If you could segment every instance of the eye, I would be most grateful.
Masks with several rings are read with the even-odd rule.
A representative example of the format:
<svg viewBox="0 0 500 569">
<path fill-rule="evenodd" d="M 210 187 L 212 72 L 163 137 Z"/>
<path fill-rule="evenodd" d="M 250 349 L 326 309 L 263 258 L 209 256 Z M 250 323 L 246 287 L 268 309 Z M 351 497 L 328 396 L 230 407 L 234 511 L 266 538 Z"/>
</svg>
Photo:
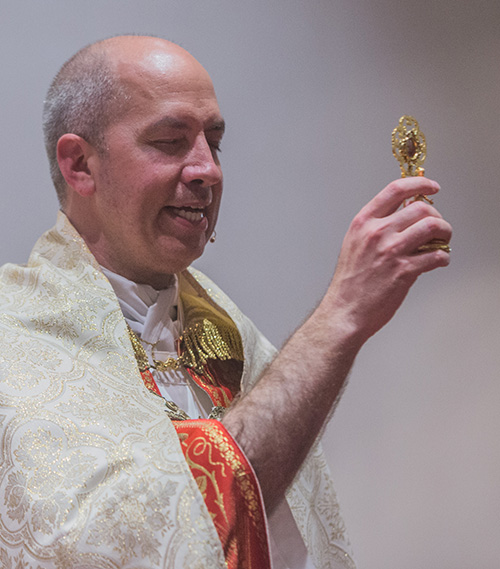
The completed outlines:
<svg viewBox="0 0 500 569">
<path fill-rule="evenodd" d="M 221 151 L 221 145 L 220 141 L 218 142 L 209 142 L 209 145 L 212 150 L 218 153 L 222 152 Z"/>
<path fill-rule="evenodd" d="M 185 138 L 175 138 L 173 139 L 157 139 L 152 141 L 152 145 L 159 149 L 159 150 L 168 154 L 174 154 L 184 149 L 185 143 Z"/>
<path fill-rule="evenodd" d="M 209 133 L 205 135 L 207 143 L 211 150 L 215 153 L 220 153 L 221 151 L 222 136 L 219 135 L 219 133 Z"/>
<path fill-rule="evenodd" d="M 158 139 L 153 142 L 154 144 L 172 146 L 180 144 L 181 140 L 182 139 Z"/>
</svg>

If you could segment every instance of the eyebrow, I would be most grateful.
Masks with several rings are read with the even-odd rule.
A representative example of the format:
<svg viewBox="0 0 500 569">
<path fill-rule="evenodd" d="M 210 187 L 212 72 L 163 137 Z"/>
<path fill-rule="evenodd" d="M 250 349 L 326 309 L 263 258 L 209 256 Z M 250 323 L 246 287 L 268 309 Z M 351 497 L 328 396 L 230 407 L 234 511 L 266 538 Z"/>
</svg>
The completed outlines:
<svg viewBox="0 0 500 569">
<path fill-rule="evenodd" d="M 164 127 L 168 127 L 180 130 L 185 130 L 189 128 L 188 122 L 174 117 L 169 116 L 165 116 L 154 123 L 150 126 L 150 130 L 153 130 Z M 222 119 L 214 119 L 205 130 L 213 132 L 216 131 L 223 134 L 225 130 L 225 121 Z"/>
<path fill-rule="evenodd" d="M 220 132 L 221 135 L 223 135 L 225 131 L 225 123 L 224 119 L 216 119 L 207 130 L 210 131 L 216 131 Z"/>
</svg>

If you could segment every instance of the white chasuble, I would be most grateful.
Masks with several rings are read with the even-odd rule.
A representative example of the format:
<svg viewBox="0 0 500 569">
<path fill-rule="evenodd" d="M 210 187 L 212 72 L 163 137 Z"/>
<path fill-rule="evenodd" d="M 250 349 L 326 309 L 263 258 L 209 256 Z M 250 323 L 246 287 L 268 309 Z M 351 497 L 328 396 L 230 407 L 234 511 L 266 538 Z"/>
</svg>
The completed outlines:
<svg viewBox="0 0 500 569">
<path fill-rule="evenodd" d="M 202 496 L 183 455 L 176 432 L 165 411 L 164 401 L 146 390 L 136 364 L 125 321 L 113 289 L 77 232 L 61 212 L 55 228 L 40 237 L 26 266 L 6 265 L 0 270 L 0 566 L 15 569 L 153 569 L 224 569 L 224 553 Z M 318 446 L 311 453 L 286 496 L 316 569 L 354 568 L 328 469 Z M 190 269 L 180 276 L 181 284 L 207 299 L 233 320 L 241 335 L 245 356 L 241 389 L 248 390 L 275 355 L 274 349 L 228 298 L 203 275 Z"/>
</svg>

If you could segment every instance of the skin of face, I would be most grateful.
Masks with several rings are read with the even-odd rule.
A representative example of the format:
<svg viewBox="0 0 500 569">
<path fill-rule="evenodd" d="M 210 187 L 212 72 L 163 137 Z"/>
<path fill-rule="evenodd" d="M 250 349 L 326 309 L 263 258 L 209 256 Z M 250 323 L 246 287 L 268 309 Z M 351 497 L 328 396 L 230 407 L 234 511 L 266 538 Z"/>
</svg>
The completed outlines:
<svg viewBox="0 0 500 569">
<path fill-rule="evenodd" d="M 224 126 L 211 80 L 202 66 L 189 54 L 181 48 L 163 40 L 134 38 L 115 38 L 108 47 L 111 60 L 129 98 L 125 112 L 107 128 L 104 134 L 106 148 L 104 153 L 88 151 L 87 168 L 92 180 L 92 190 L 85 192 L 72 192 L 65 211 L 101 265 L 136 282 L 146 283 L 160 289 L 168 282 L 168 275 L 182 271 L 201 255 L 215 227 L 222 194 L 222 174 L 218 153 Z"/>
</svg>

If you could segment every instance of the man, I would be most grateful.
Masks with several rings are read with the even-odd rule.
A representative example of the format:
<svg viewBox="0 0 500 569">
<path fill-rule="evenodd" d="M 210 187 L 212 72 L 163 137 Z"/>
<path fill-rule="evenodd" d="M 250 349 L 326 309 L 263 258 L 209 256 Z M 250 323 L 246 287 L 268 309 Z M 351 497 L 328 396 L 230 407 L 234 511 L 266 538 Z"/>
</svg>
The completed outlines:
<svg viewBox="0 0 500 569">
<path fill-rule="evenodd" d="M 437 193 L 439 185 L 423 177 L 395 181 L 384 189 L 356 216 L 346 236 L 333 279 L 322 302 L 278 354 L 222 292 L 204 276 L 187 268 L 203 251 L 214 230 L 222 192 L 222 173 L 218 155 L 224 124 L 209 75 L 193 57 L 175 44 L 155 38 L 123 35 L 86 47 L 64 65 L 49 90 L 44 115 L 47 150 L 62 212 L 55 228 L 40 238 L 26 267 L 5 266 L 1 274 L 0 360 L 2 441 L 0 558 L 5 566 L 37 567 L 268 567 L 270 555 L 275 567 L 353 567 L 327 470 L 316 440 L 332 410 L 359 348 L 392 317 L 419 274 L 449 264 L 449 254 L 442 250 L 417 253 L 418 248 L 434 238 L 450 241 L 451 227 L 431 205 L 419 200 L 400 210 L 401 203 L 418 195 Z M 265 520 L 270 520 L 270 547 Z"/>
</svg>

